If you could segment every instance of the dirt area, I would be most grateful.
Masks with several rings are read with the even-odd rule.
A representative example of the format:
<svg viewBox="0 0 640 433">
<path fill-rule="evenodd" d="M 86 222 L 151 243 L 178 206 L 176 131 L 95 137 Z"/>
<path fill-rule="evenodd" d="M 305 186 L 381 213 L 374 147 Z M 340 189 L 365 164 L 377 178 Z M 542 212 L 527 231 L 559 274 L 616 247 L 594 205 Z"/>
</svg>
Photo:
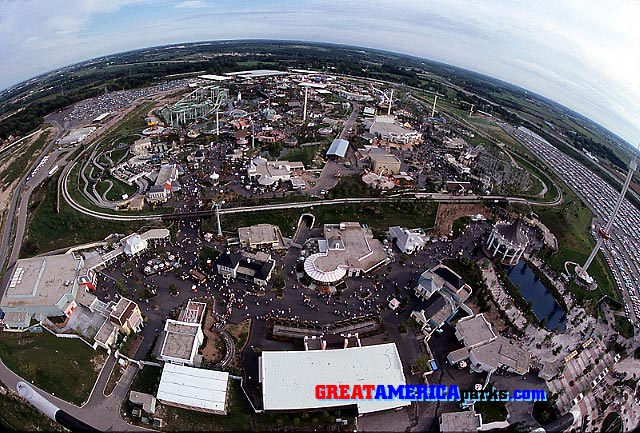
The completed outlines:
<svg viewBox="0 0 640 433">
<path fill-rule="evenodd" d="M 233 339 L 236 344 L 236 352 L 241 351 L 246 343 L 250 326 L 251 320 L 247 319 L 236 325 L 229 324 L 224 329 L 231 335 Z"/>
<path fill-rule="evenodd" d="M 233 359 L 229 365 L 230 368 L 235 368 L 239 370 L 243 369 L 242 368 L 241 355 L 243 349 L 245 345 L 248 340 L 248 335 L 251 323 L 251 319 L 247 319 L 236 325 L 229 324 L 224 328 L 231 336 L 234 341 L 235 345 L 235 355 Z"/>
<path fill-rule="evenodd" d="M 133 337 L 129 336 L 127 343 L 128 352 L 124 354 L 131 358 L 133 358 L 138 348 L 142 342 L 143 341 L 143 337 L 139 336 Z"/>
<path fill-rule="evenodd" d="M 105 352 L 101 351 L 97 355 L 92 358 L 91 360 L 93 371 L 97 372 L 101 371 L 108 357 L 108 356 Z"/>
<path fill-rule="evenodd" d="M 217 320 L 213 313 L 213 306 L 208 303 L 207 310 L 204 321 L 203 328 L 203 333 L 207 343 L 202 347 L 201 351 L 204 361 L 210 363 L 219 363 L 223 358 L 226 350 L 224 341 L 218 332 L 214 332 L 213 327 L 217 322 Z"/>
<path fill-rule="evenodd" d="M 4 189 L 0 190 L 0 210 L 4 214 L 6 210 L 9 206 L 10 201 L 14 191 L 19 181 L 17 178 L 14 182 Z"/>
<path fill-rule="evenodd" d="M 207 308 L 208 313 L 205 317 L 203 327 L 203 332 L 206 339 L 206 343 L 200 350 L 204 361 L 208 363 L 218 363 L 223 360 L 226 352 L 226 347 L 224 339 L 219 333 L 215 331 L 214 326 L 217 322 L 217 318 L 210 313 L 213 311 L 212 305 Z M 241 367 L 240 355 L 243 347 L 248 339 L 248 334 L 250 326 L 250 320 L 248 319 L 236 325 L 227 324 L 224 328 L 231 336 L 235 344 L 235 356 L 229 367 Z"/>
<path fill-rule="evenodd" d="M 479 213 L 487 217 L 490 213 L 489 209 L 484 205 L 480 204 L 473 204 L 441 203 L 438 207 L 434 227 L 434 235 L 438 237 L 445 235 L 448 236 L 451 231 L 455 220 L 462 217 L 474 215 Z"/>
</svg>

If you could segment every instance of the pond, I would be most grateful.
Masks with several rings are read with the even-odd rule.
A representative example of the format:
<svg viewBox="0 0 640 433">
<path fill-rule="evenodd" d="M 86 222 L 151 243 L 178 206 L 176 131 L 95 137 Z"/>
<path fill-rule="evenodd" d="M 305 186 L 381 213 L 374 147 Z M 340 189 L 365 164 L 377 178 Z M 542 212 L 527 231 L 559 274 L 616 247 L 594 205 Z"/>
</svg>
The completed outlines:
<svg viewBox="0 0 640 433">
<path fill-rule="evenodd" d="M 529 267 L 526 262 L 520 261 L 517 265 L 510 267 L 506 267 L 509 279 L 517 288 L 526 301 L 531 302 L 533 311 L 538 320 L 543 321 L 546 329 L 560 332 L 564 332 L 566 328 L 566 317 L 565 313 L 552 295 Z"/>
</svg>

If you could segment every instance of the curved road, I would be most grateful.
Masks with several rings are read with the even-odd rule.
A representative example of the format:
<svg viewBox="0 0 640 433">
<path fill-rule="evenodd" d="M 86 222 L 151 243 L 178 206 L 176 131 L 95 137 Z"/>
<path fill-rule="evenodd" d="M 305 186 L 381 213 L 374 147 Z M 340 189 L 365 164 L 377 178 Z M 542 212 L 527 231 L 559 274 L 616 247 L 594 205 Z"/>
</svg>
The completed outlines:
<svg viewBox="0 0 640 433">
<path fill-rule="evenodd" d="M 3 228 L 2 237 L 0 244 L 0 257 L 2 257 L 2 263 L 0 263 L 0 270 L 4 269 L 5 263 L 8 268 L 14 264 L 18 257 L 22 243 L 26 226 L 26 218 L 29 199 L 32 192 L 48 175 L 49 170 L 56 160 L 58 155 L 58 151 L 54 151 L 48 161 L 38 170 L 38 174 L 29 180 L 25 179 L 42 160 L 45 155 L 49 154 L 56 141 L 63 134 L 63 129 L 56 123 L 52 124 L 57 131 L 55 136 L 50 138 L 49 144 L 45 147 L 41 154 L 29 169 L 25 175 L 19 182 L 13 194 L 9 208 L 6 215 L 6 220 Z M 3 291 L 0 287 L 0 295 Z M 10 244 L 13 239 L 13 245 Z M 16 222 L 16 214 L 18 217 Z"/>
</svg>

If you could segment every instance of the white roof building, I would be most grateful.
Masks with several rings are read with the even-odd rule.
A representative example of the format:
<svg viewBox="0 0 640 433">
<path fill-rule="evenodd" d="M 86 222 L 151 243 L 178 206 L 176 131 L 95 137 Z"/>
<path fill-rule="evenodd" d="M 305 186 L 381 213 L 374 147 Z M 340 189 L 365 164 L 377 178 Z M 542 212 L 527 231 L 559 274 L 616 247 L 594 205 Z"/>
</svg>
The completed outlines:
<svg viewBox="0 0 640 433">
<path fill-rule="evenodd" d="M 412 143 L 414 144 L 422 141 L 422 136 L 419 132 L 397 122 L 393 116 L 378 115 L 374 117 L 374 121 L 370 124 L 369 131 L 371 134 L 378 135 L 383 139 L 391 142 L 407 144 Z"/>
<path fill-rule="evenodd" d="M 260 157 L 252 159 L 247 169 L 247 173 L 250 179 L 256 178 L 258 183 L 261 185 L 266 186 L 272 185 L 279 181 L 289 181 L 294 172 L 304 171 L 304 164 L 298 161 L 292 162 L 283 160 L 279 161 L 268 161 L 267 159 Z"/>
<path fill-rule="evenodd" d="M 143 251 L 147 248 L 148 244 L 146 239 L 142 239 L 140 235 L 135 233 L 123 239 L 124 251 L 126 255 L 131 256 Z"/>
<path fill-rule="evenodd" d="M 477 372 L 493 372 L 500 368 L 523 375 L 529 371 L 531 360 L 531 354 L 518 345 L 512 343 L 502 336 L 495 334 L 490 323 L 484 317 L 483 313 L 463 318 L 456 325 L 456 338 L 465 346 L 450 353 L 447 358 L 452 365 L 469 358 L 471 370 Z"/>
<path fill-rule="evenodd" d="M 233 77 L 237 77 L 243 79 L 261 78 L 268 77 L 277 76 L 288 75 L 288 72 L 284 71 L 273 70 L 261 69 L 255 70 L 249 70 L 233 72 L 226 72 L 222 75 Z"/>
<path fill-rule="evenodd" d="M 411 231 L 405 228 L 402 228 L 398 226 L 389 227 L 389 236 L 393 239 L 400 250 L 406 254 L 411 254 L 424 248 L 425 244 L 424 238 L 417 233 Z"/>
<path fill-rule="evenodd" d="M 348 149 L 349 144 L 349 140 L 335 138 L 326 153 L 327 157 L 333 156 L 339 158 L 344 158 Z"/>
<path fill-rule="evenodd" d="M 196 363 L 196 359 L 198 348 L 202 345 L 204 338 L 200 323 L 194 323 L 178 321 L 171 319 L 167 319 L 164 330 L 164 340 L 160 351 L 159 358 L 164 361 L 170 363 L 193 365 Z"/>
<path fill-rule="evenodd" d="M 44 317 L 68 315 L 77 307 L 76 299 L 80 288 L 78 279 L 84 266 L 84 258 L 70 253 L 17 260 L 7 285 L 3 289 L 4 293 L 0 302 L 0 309 L 5 313 L 4 322 L 6 326 L 13 328 L 24 328 L 29 326 L 32 318 L 40 320 Z"/>
<path fill-rule="evenodd" d="M 409 401 L 397 399 L 387 400 L 321 400 L 316 398 L 315 390 L 316 384 L 380 384 L 397 386 L 406 384 L 401 361 L 395 343 L 388 343 L 379 345 L 330 350 L 294 351 L 264 351 L 260 359 L 259 371 L 263 395 L 264 410 L 283 410 L 316 409 L 356 404 L 359 414 L 398 408 L 409 405 Z"/>
<path fill-rule="evenodd" d="M 305 273 L 316 282 L 323 284 L 332 284 L 338 282 L 346 276 L 357 276 L 366 274 L 389 260 L 380 242 L 374 238 L 371 229 L 363 227 L 358 222 L 343 222 L 339 224 L 324 224 L 324 238 L 318 241 L 319 252 L 312 254 L 305 259 L 304 266 Z"/>
<path fill-rule="evenodd" d="M 165 364 L 163 370 L 156 398 L 164 404 L 210 413 L 226 415 L 226 409 L 229 381 L 229 374 L 225 372 L 201 369 L 173 364 Z"/>
<path fill-rule="evenodd" d="M 231 77 L 227 76 L 223 76 L 212 74 L 204 74 L 197 77 L 204 80 L 213 81 L 226 81 L 231 80 Z"/>
</svg>

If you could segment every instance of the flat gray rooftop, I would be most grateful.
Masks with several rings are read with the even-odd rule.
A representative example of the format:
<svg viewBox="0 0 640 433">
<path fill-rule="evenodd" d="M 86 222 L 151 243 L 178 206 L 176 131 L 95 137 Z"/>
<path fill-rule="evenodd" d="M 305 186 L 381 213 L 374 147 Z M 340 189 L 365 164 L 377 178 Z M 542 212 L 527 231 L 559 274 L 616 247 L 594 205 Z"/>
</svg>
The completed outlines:
<svg viewBox="0 0 640 433">
<path fill-rule="evenodd" d="M 444 433 L 455 432 L 476 432 L 480 426 L 480 422 L 479 418 L 473 410 L 467 411 L 444 413 L 441 416 L 440 431 Z"/>
<path fill-rule="evenodd" d="M 190 325 L 170 320 L 168 320 L 165 328 L 166 334 L 164 343 L 162 348 L 161 355 L 163 356 L 187 360 L 191 358 L 193 347 L 199 327 L 199 324 Z"/>
<path fill-rule="evenodd" d="M 279 230 L 279 227 L 269 224 L 258 224 L 247 227 L 242 227 L 238 229 L 238 235 L 241 242 L 254 245 L 269 243 L 277 243 L 281 240 L 278 234 Z"/>
<path fill-rule="evenodd" d="M 5 293 L 0 304 L 2 306 L 9 307 L 48 306 L 56 304 L 65 294 L 71 293 L 82 261 L 71 254 L 61 254 L 57 255 L 40 257 L 18 260 L 13 271 L 9 284 L 5 289 Z"/>
<path fill-rule="evenodd" d="M 491 325 L 486 320 L 482 314 L 478 314 L 478 315 L 461 319 L 456 325 L 456 336 L 468 347 L 472 347 L 481 343 L 485 343 L 496 338 L 496 336 L 492 329 Z"/>
</svg>

